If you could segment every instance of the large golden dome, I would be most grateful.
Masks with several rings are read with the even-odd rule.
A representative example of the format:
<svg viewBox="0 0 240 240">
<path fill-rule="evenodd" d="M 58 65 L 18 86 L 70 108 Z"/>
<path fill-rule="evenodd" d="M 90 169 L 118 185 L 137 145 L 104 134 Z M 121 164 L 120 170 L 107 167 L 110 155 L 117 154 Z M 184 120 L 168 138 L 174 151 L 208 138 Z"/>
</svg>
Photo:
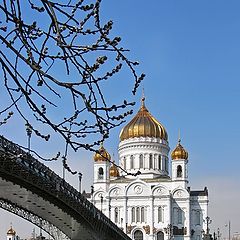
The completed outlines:
<svg viewBox="0 0 240 240">
<path fill-rule="evenodd" d="M 184 149 L 182 145 L 180 144 L 181 140 L 179 138 L 178 143 L 176 147 L 171 154 L 172 159 L 175 160 L 182 159 L 186 159 L 187 161 L 188 157 L 188 152 Z"/>
<path fill-rule="evenodd" d="M 110 155 L 103 146 L 102 144 L 101 146 L 97 153 L 95 153 L 94 157 L 94 161 L 98 162 L 105 161 L 109 161 L 111 160 L 111 156 Z"/>
<path fill-rule="evenodd" d="M 153 137 L 163 139 L 167 141 L 168 137 L 167 133 L 165 129 L 162 124 L 157 121 L 149 112 L 145 106 L 144 102 L 146 98 L 142 97 L 142 103 L 140 109 L 134 118 L 121 130 L 120 135 L 120 140 L 122 141 L 130 138 L 139 137 Z"/>
</svg>

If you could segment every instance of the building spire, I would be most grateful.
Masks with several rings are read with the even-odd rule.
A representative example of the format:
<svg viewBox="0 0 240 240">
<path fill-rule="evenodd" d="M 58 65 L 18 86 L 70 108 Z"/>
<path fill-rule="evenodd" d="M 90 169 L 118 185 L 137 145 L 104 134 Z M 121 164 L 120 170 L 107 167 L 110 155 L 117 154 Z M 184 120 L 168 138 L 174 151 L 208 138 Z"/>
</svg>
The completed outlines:
<svg viewBox="0 0 240 240">
<path fill-rule="evenodd" d="M 181 140 L 180 129 L 178 131 L 178 142 L 180 145 Z"/>
<path fill-rule="evenodd" d="M 144 89 L 143 87 L 142 93 L 141 104 L 141 108 L 145 108 L 145 98 Z"/>
</svg>

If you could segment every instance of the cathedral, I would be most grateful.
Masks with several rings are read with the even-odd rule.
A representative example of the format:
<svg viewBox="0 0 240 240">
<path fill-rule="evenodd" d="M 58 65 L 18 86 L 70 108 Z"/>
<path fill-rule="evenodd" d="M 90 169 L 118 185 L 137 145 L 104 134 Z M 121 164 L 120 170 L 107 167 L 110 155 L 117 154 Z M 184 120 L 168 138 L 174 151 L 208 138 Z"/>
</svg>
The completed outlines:
<svg viewBox="0 0 240 240">
<path fill-rule="evenodd" d="M 169 147 L 167 131 L 161 123 L 151 115 L 145 105 L 145 98 L 143 97 L 141 101 L 141 106 L 138 112 L 133 118 L 120 132 L 120 141 L 118 150 L 119 158 L 119 167 L 110 163 L 111 157 L 103 145 L 100 147 L 99 152 L 94 155 L 94 179 L 92 201 L 94 205 L 98 208 L 131 238 L 134 240 L 166 240 L 170 239 L 183 240 L 200 240 L 207 229 L 207 225 L 205 220 L 208 215 L 208 191 L 206 187 L 202 190 L 196 191 L 192 191 L 189 184 L 188 175 L 188 153 L 181 143 L 179 138 L 176 148 L 171 152 L 171 162 L 169 159 Z"/>
</svg>

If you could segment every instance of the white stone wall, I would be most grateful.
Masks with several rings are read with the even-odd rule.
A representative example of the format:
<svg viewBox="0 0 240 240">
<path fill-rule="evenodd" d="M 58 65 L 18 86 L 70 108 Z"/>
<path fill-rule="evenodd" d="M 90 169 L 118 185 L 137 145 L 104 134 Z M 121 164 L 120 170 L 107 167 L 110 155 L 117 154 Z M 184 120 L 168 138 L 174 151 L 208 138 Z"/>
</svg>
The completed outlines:
<svg viewBox="0 0 240 240">
<path fill-rule="evenodd" d="M 175 235 L 173 239 L 182 240 L 198 240 L 202 239 L 202 230 L 206 230 L 206 225 L 203 221 L 207 216 L 208 196 L 191 196 L 189 191 L 188 178 L 188 160 L 172 160 L 172 178 L 169 177 L 169 163 L 168 159 L 169 149 L 168 142 L 160 139 L 144 137 L 146 138 L 135 138 L 122 141 L 119 145 L 119 157 L 121 167 L 125 168 L 128 172 L 135 173 L 140 170 L 142 174 L 135 176 L 128 176 L 123 172 L 119 174 L 125 177 L 109 179 L 109 175 L 105 175 L 103 180 L 98 179 L 97 172 L 100 166 L 109 171 L 109 165 L 107 162 L 103 163 L 95 162 L 94 167 L 94 188 L 93 203 L 107 216 L 128 234 L 132 239 L 135 231 L 142 230 L 144 240 L 157 240 L 156 235 L 160 231 L 164 233 L 164 240 L 169 239 L 169 231 L 171 232 L 174 226 L 181 230 L 184 230 L 184 236 L 179 236 Z M 177 177 L 177 166 L 182 165 L 182 177 Z M 140 154 L 143 154 L 143 167 L 140 166 Z M 150 154 L 153 156 L 152 166 L 150 166 L 149 158 Z M 200 217 L 199 222 L 196 218 L 196 212 L 200 212 Z M 158 158 L 159 154 L 162 158 L 160 169 Z M 162 211 L 162 220 L 159 216 L 159 210 L 160 206 Z M 133 156 L 133 169 L 131 165 L 131 156 Z M 101 203 L 101 196 L 104 198 Z M 123 162 L 126 158 L 126 163 Z"/>
<path fill-rule="evenodd" d="M 168 144 L 166 141 L 156 138 L 140 137 L 142 138 L 134 138 L 125 140 L 119 143 L 119 155 L 120 163 L 121 167 L 129 172 L 134 173 L 139 169 L 142 173 L 140 177 L 143 178 L 149 178 L 150 173 L 152 178 L 161 175 L 168 175 L 169 162 L 168 157 L 169 149 Z M 144 156 L 143 157 L 143 163 L 140 167 L 140 155 Z M 152 163 L 150 166 L 150 156 L 152 156 Z M 131 164 L 131 158 L 133 158 L 133 164 Z M 159 163 L 159 156 L 161 157 L 161 161 Z"/>
</svg>

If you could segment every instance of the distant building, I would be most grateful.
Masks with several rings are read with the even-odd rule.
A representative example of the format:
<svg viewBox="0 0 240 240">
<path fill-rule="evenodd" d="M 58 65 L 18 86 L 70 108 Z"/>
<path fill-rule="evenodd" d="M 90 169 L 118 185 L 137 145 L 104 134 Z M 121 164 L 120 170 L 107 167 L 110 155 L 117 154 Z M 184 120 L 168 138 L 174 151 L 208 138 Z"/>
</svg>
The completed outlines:
<svg viewBox="0 0 240 240">
<path fill-rule="evenodd" d="M 12 225 L 9 230 L 7 232 L 7 240 L 47 240 L 45 237 L 40 235 L 41 236 L 35 236 L 35 235 L 27 239 L 23 239 L 16 235 L 16 231 L 12 228 Z"/>
<path fill-rule="evenodd" d="M 101 146 L 98 153 L 94 155 L 94 190 L 91 201 L 107 216 L 118 226 L 133 239 L 138 240 L 163 240 L 167 239 L 186 240 L 198 240 L 202 239 L 203 232 L 206 231 L 206 224 L 204 220 L 208 215 L 208 191 L 206 187 L 202 190 L 198 191 L 191 191 L 188 178 L 188 153 L 181 144 L 180 138 L 176 147 L 171 154 L 171 175 L 169 169 L 169 150 L 168 135 L 163 125 L 152 116 L 145 106 L 145 100 L 143 97 L 141 106 L 137 114 L 122 130 L 120 134 L 120 141 L 118 150 L 119 154 L 119 163 L 122 169 L 117 168 L 115 165 L 110 165 L 109 161 L 111 158 L 110 154 Z M 140 175 L 133 175 L 139 171 Z"/>
<path fill-rule="evenodd" d="M 7 240 L 20 240 L 20 238 L 16 235 L 16 231 L 12 228 L 12 225 L 9 230 L 7 232 Z"/>
<path fill-rule="evenodd" d="M 232 240 L 240 240 L 240 233 L 234 233 L 232 237 Z"/>
</svg>

